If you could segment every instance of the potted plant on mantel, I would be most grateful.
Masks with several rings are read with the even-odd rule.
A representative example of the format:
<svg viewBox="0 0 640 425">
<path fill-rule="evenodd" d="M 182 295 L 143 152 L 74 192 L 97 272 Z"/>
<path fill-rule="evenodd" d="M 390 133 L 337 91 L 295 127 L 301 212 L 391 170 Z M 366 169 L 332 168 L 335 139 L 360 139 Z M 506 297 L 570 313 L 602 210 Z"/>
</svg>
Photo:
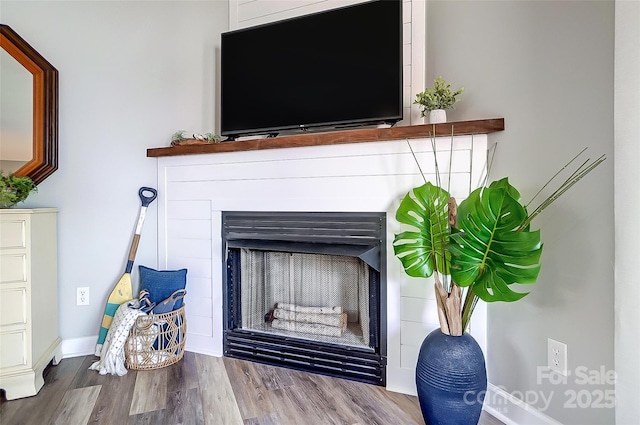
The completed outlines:
<svg viewBox="0 0 640 425">
<path fill-rule="evenodd" d="M 32 179 L 28 177 L 16 176 L 12 174 L 5 175 L 0 171 L 0 209 L 6 209 L 11 208 L 18 203 L 23 201 L 33 192 L 37 191 L 36 185 Z"/>
<path fill-rule="evenodd" d="M 464 88 L 453 91 L 450 84 L 443 80 L 442 75 L 434 79 L 434 86 L 423 91 L 417 94 L 414 103 L 421 105 L 421 116 L 425 117 L 428 112 L 429 124 L 443 123 L 447 121 L 446 110 L 454 108 L 455 103 L 459 101 L 458 96 L 464 92 Z"/>
<path fill-rule="evenodd" d="M 521 203 L 520 192 L 504 178 L 474 190 L 459 206 L 442 185 L 437 173 L 435 185 L 425 180 L 425 184 L 410 191 L 402 200 L 396 212 L 396 220 L 414 228 L 395 235 L 393 247 L 407 274 L 413 277 L 434 277 L 436 297 L 440 327 L 429 334 L 422 343 L 416 369 L 416 382 L 421 409 L 427 424 L 451 423 L 476 425 L 481 413 L 487 383 L 484 357 L 478 344 L 466 331 L 478 300 L 489 302 L 501 301 L 514 302 L 528 294 L 512 290 L 510 285 L 535 283 L 539 272 L 542 247 L 539 230 L 531 230 L 531 221 L 572 186 L 604 161 L 606 157 L 602 156 L 594 161 L 586 160 L 549 196 L 530 213 L 527 208 L 542 190 L 527 204 Z M 579 153 L 561 171 L 578 158 Z M 559 171 L 542 189 L 558 176 Z"/>
</svg>

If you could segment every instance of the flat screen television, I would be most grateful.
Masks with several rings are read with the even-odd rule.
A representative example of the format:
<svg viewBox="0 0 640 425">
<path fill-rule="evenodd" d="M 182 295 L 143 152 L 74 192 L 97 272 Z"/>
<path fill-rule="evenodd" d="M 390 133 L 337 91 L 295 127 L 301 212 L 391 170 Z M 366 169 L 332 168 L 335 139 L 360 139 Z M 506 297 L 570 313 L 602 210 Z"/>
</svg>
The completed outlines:
<svg viewBox="0 0 640 425">
<path fill-rule="evenodd" d="M 231 139 L 249 135 L 266 135 L 377 124 L 393 124 L 402 119 L 402 0 L 376 0 L 248 28 L 226 32 L 221 35 L 221 134 Z"/>
</svg>

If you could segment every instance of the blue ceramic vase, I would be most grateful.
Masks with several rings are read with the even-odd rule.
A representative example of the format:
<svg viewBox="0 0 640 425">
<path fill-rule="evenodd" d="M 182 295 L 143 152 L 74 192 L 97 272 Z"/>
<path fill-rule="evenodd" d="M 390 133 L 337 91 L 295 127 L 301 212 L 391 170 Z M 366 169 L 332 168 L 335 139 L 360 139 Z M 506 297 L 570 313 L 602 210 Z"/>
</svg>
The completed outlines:
<svg viewBox="0 0 640 425">
<path fill-rule="evenodd" d="M 461 336 L 451 336 L 443 334 L 440 329 L 436 329 L 427 336 L 421 346 L 416 369 L 416 380 L 418 396 L 423 416 L 427 425 L 478 425 L 487 386 L 486 368 L 484 356 L 478 343 L 468 333 Z"/>
</svg>

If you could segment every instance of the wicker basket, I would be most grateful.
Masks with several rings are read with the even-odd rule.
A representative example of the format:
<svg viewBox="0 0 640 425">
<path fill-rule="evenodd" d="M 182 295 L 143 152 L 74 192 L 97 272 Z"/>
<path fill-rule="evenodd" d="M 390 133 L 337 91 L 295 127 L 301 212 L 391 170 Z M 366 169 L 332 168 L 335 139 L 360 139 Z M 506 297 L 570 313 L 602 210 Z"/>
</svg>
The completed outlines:
<svg viewBox="0 0 640 425">
<path fill-rule="evenodd" d="M 139 316 L 131 329 L 125 345 L 125 360 L 127 368 L 137 370 L 148 370 L 160 368 L 176 363 L 183 358 L 186 338 L 186 323 L 185 308 L 184 304 L 178 309 L 167 313 Z"/>
</svg>

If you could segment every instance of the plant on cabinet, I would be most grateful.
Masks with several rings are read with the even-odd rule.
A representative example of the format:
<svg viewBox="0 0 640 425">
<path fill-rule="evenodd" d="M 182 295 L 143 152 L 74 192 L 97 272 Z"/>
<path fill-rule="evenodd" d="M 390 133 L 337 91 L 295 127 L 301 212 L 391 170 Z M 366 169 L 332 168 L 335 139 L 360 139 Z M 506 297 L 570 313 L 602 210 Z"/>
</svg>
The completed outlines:
<svg viewBox="0 0 640 425">
<path fill-rule="evenodd" d="M 5 175 L 0 171 L 0 208 L 10 208 L 23 201 L 33 192 L 37 191 L 36 185 L 31 178 L 24 176 L 16 176 L 12 174 Z"/>
</svg>

